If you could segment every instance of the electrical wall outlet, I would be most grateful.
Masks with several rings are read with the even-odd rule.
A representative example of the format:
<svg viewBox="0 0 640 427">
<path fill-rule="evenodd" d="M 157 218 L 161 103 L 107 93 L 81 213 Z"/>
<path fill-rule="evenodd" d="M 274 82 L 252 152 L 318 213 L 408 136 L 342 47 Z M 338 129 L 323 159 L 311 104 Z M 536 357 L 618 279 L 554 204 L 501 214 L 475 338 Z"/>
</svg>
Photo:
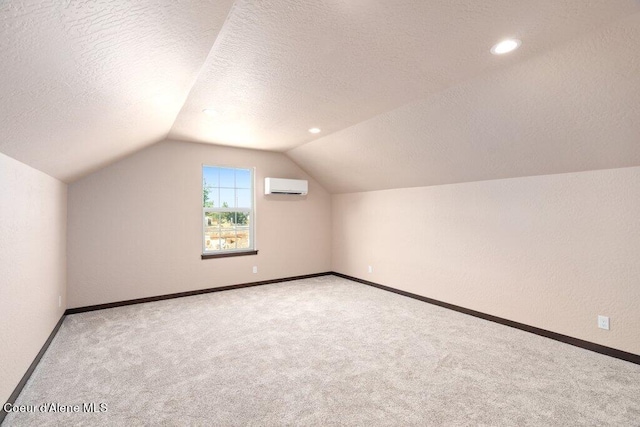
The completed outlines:
<svg viewBox="0 0 640 427">
<path fill-rule="evenodd" d="M 60 294 L 59 296 L 58 303 L 58 307 L 61 307 L 62 299 Z"/>
<path fill-rule="evenodd" d="M 600 329 L 609 330 L 610 328 L 610 324 L 609 317 L 600 315 L 598 315 L 598 326 Z"/>
<path fill-rule="evenodd" d="M 253 272 L 254 274 L 258 273 L 258 268 L 257 266 L 253 266 Z"/>
<path fill-rule="evenodd" d="M 368 273 L 372 273 L 373 271 L 373 270 L 372 266 L 368 266 Z"/>
</svg>

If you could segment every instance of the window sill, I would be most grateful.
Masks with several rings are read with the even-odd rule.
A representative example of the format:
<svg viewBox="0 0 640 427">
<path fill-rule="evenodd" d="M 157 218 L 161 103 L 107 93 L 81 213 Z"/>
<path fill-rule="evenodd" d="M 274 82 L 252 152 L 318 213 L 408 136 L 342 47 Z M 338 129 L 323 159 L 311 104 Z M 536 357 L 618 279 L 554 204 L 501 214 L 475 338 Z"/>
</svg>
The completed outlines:
<svg viewBox="0 0 640 427">
<path fill-rule="evenodd" d="M 233 257 L 242 256 L 255 255 L 259 254 L 257 250 L 252 250 L 248 251 L 244 251 L 232 252 L 213 254 L 215 253 L 207 254 L 203 254 L 201 255 L 201 259 L 207 259 L 220 258 Z"/>
</svg>

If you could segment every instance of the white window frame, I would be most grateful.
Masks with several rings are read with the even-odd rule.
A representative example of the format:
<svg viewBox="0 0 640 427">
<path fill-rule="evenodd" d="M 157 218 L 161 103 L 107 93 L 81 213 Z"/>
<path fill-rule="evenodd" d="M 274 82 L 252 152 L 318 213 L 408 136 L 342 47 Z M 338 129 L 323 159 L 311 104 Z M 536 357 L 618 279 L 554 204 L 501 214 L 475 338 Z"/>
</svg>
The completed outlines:
<svg viewBox="0 0 640 427">
<path fill-rule="evenodd" d="M 201 199 L 200 203 L 202 208 L 201 216 L 202 228 L 202 255 L 233 254 L 247 252 L 253 252 L 257 251 L 255 235 L 255 204 L 256 200 L 255 193 L 255 167 L 243 167 L 220 165 L 216 165 L 202 164 L 201 169 L 201 192 L 200 190 Z M 250 173 L 250 178 L 251 208 L 208 208 L 203 206 L 202 193 L 204 182 L 204 168 L 214 168 L 233 169 L 248 170 Z M 223 250 L 206 250 L 206 236 L 205 234 L 207 225 L 206 212 L 216 212 L 220 213 L 231 212 L 242 212 L 248 214 L 250 219 L 249 230 L 249 248 L 239 248 Z M 233 190 L 237 189 L 234 182 Z"/>
</svg>

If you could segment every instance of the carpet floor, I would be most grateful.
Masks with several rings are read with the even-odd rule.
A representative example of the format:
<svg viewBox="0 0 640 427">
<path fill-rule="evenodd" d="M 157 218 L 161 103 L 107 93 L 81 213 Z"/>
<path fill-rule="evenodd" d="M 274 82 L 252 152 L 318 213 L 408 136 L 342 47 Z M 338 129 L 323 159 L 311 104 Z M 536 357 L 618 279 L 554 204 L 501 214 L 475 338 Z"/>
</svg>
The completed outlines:
<svg viewBox="0 0 640 427">
<path fill-rule="evenodd" d="M 222 426 L 331 425 L 443 425 L 460 426 L 593 425 L 640 426 L 640 366 L 598 354 L 330 275 L 316 278 L 69 315 L 16 402 L 37 407 L 35 413 L 10 413 L 5 420 L 5 426 L 88 425 L 128 426 L 147 425 L 218 425 Z M 38 412 L 39 404 L 81 405 L 79 412 Z M 95 403 L 95 412 L 83 412 L 82 404 Z"/>
</svg>

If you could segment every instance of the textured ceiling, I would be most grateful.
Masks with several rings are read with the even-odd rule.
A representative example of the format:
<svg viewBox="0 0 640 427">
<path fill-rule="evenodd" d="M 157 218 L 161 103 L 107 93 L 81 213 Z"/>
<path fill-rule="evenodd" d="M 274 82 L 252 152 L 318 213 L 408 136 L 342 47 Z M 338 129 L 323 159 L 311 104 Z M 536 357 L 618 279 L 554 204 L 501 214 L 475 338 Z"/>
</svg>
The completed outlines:
<svg viewBox="0 0 640 427">
<path fill-rule="evenodd" d="M 0 151 L 68 182 L 164 137 L 286 152 L 335 192 L 442 183 L 593 168 L 634 162 L 634 150 L 625 151 L 635 123 L 626 123 L 622 109 L 635 113 L 638 83 L 628 67 L 637 66 L 635 50 L 640 50 L 632 17 L 640 8 L 637 0 L 491 0 L 337 0 L 315 1 L 285 0 L 152 0 L 26 0 L 0 2 Z M 518 37 L 524 41 L 520 50 L 501 58 L 488 53 L 491 44 L 506 37 Z M 598 138 L 606 129 L 618 131 L 607 149 Z M 216 109 L 217 117 L 202 114 L 204 108 Z M 323 128 L 320 135 L 308 134 L 309 127 Z"/>
<path fill-rule="evenodd" d="M 144 146 L 165 138 L 232 6 L 232 0 L 203 1 L 147 0 L 97 0 L 93 1 L 59 0 L 0 1 L 0 151 L 60 179 L 69 181 Z"/>
<path fill-rule="evenodd" d="M 286 150 L 318 138 L 308 133 L 310 127 L 320 127 L 325 134 L 337 131 L 412 101 L 429 96 L 462 81 L 517 62 L 587 31 L 638 10 L 638 4 L 631 0 L 614 1 L 610 0 L 496 0 L 488 1 L 466 0 L 337 0 L 315 1 L 271 0 L 243 0 L 237 2 L 170 133 L 171 138 L 273 150 Z M 511 56 L 496 57 L 489 54 L 489 48 L 504 37 L 518 37 L 525 41 L 522 48 Z M 213 108 L 220 114 L 212 118 L 202 113 L 203 108 Z"/>
<path fill-rule="evenodd" d="M 332 192 L 348 192 L 431 185 L 640 165 L 640 12 L 604 28 L 498 72 L 462 83 L 428 98 L 383 114 L 290 151 L 288 155 Z"/>
</svg>

